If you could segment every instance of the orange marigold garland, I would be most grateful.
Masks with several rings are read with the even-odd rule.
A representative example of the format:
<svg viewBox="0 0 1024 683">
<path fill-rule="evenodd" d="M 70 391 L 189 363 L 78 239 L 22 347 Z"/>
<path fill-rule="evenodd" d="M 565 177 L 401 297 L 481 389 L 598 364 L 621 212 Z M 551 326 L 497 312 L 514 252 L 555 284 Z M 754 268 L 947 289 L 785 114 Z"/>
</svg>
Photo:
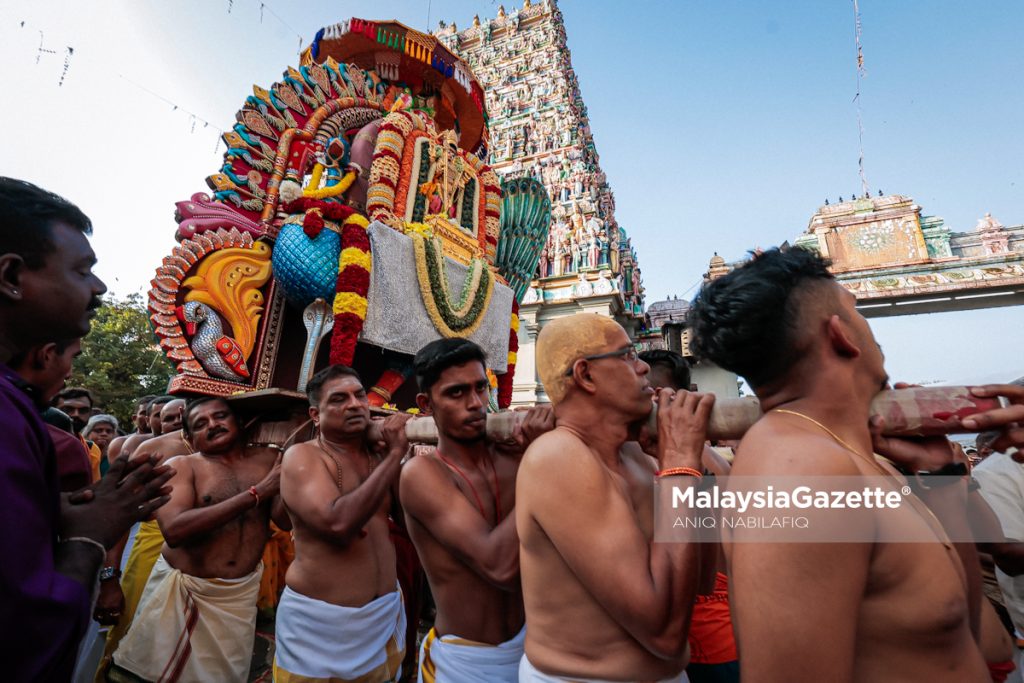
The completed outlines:
<svg viewBox="0 0 1024 683">
<path fill-rule="evenodd" d="M 367 219 L 359 214 L 353 214 L 344 221 L 341 232 L 341 248 L 335 298 L 333 303 L 334 325 L 331 339 L 330 364 L 352 365 L 357 341 L 363 327 L 367 311 L 367 301 L 372 263 Z"/>
<path fill-rule="evenodd" d="M 517 301 L 513 300 L 509 340 L 508 363 L 506 372 L 498 378 L 498 403 L 499 409 L 507 409 L 510 405 L 512 400 L 514 373 L 517 360 L 518 345 L 518 333 L 520 320 L 518 314 L 519 306 Z"/>
</svg>

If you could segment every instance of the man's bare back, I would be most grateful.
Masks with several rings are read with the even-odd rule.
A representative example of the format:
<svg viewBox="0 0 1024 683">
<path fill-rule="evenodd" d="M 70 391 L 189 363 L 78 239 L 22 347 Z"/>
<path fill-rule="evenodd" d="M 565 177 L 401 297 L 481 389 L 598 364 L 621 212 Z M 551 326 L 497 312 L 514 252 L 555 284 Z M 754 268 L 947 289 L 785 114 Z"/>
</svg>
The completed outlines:
<svg viewBox="0 0 1024 683">
<path fill-rule="evenodd" d="M 961 561 L 938 521 L 916 498 L 914 504 L 885 512 L 885 525 L 877 524 L 878 543 L 828 543 L 780 544 L 736 542 L 725 545 L 731 571 L 733 604 L 744 679 L 765 671 L 844 681 L 987 681 L 986 669 L 969 629 L 966 579 Z M 875 465 L 843 448 L 826 434 L 812 431 L 784 416 L 769 415 L 757 423 L 742 441 L 731 474 L 738 477 L 786 475 L 878 476 L 884 472 L 900 476 L 887 465 Z M 894 543 L 884 539 L 935 536 L 935 543 Z M 831 522 L 824 514 L 810 510 L 806 515 L 815 528 Z M 858 522 L 852 515 L 831 518 L 847 527 Z M 810 656 L 805 645 L 814 641 L 816 652 L 827 656 Z"/>
<path fill-rule="evenodd" d="M 439 611 L 434 626 L 438 636 L 453 635 L 478 642 L 496 645 L 511 639 L 522 629 L 525 618 L 518 567 L 518 553 L 514 545 L 506 549 L 476 546 L 471 539 L 483 537 L 505 520 L 507 525 L 514 524 L 515 486 L 519 463 L 517 459 L 489 453 L 497 480 L 497 490 L 488 465 L 482 463 L 480 469 L 460 468 L 473 488 L 438 457 L 436 452 L 412 458 L 404 467 L 401 480 L 402 499 L 409 531 L 427 575 Z M 512 529 L 508 541 L 516 545 L 516 538 Z M 477 508 L 476 495 L 483 508 Z M 503 518 L 498 519 L 499 507 Z"/>
<path fill-rule="evenodd" d="M 266 542 L 269 537 L 270 501 L 266 500 L 204 534 L 171 545 L 166 541 L 161 552 L 171 566 L 187 574 L 202 578 L 240 578 L 253 572 L 261 560 Z M 177 473 L 172 485 L 185 489 L 181 494 L 176 490 L 172 495 L 172 508 L 162 515 L 156 515 L 167 538 L 175 536 L 168 525 L 185 510 L 205 508 L 216 505 L 247 491 L 264 480 L 274 467 L 276 459 L 272 454 L 259 453 L 227 463 L 222 456 L 208 456 L 198 453 L 169 459 Z"/>
<path fill-rule="evenodd" d="M 282 491 L 292 519 L 296 556 L 287 573 L 286 584 L 305 596 L 338 605 L 358 607 L 395 590 L 397 578 L 395 552 L 389 536 L 388 514 L 391 506 L 391 494 L 386 494 L 376 510 L 362 528 L 366 535 L 357 532 L 345 541 L 324 533 L 332 502 L 341 495 L 350 494 L 365 482 L 378 458 L 364 451 L 354 458 L 336 450 L 334 460 L 314 440 L 291 447 L 284 458 Z M 341 487 L 338 486 L 338 464 L 341 468 Z"/>
</svg>

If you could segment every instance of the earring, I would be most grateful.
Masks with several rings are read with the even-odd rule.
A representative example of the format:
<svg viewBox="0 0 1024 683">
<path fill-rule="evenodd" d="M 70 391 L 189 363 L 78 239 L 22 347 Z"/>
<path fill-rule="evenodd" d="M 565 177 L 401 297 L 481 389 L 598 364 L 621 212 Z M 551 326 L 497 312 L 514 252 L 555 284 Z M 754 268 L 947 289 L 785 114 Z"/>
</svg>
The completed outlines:
<svg viewBox="0 0 1024 683">
<path fill-rule="evenodd" d="M 15 288 L 11 290 L 11 293 L 14 295 L 19 295 L 19 290 L 16 288 Z"/>
</svg>

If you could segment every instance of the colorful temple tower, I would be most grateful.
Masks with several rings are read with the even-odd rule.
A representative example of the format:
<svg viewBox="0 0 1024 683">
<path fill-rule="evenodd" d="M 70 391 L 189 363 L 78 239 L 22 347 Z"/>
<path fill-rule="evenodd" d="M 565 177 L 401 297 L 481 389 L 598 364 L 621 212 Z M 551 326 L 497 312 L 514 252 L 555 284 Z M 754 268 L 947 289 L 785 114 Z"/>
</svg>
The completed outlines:
<svg viewBox="0 0 1024 683">
<path fill-rule="evenodd" d="M 513 405 L 527 405 L 546 400 L 533 367 L 533 341 L 547 320 L 587 310 L 616 318 L 632 335 L 642 326 L 644 303 L 641 273 L 629 237 L 616 220 L 614 197 L 600 162 L 568 48 L 562 15 L 554 0 L 534 3 L 526 0 L 524 6 L 508 12 L 500 5 L 495 19 L 474 18 L 471 27 L 460 31 L 455 24 L 440 24 L 434 35 L 468 64 L 484 90 L 490 133 L 489 164 L 502 179 L 533 178 L 545 185 L 552 202 L 551 227 L 533 279 L 525 293 L 520 310 L 519 363 L 514 382 Z"/>
</svg>

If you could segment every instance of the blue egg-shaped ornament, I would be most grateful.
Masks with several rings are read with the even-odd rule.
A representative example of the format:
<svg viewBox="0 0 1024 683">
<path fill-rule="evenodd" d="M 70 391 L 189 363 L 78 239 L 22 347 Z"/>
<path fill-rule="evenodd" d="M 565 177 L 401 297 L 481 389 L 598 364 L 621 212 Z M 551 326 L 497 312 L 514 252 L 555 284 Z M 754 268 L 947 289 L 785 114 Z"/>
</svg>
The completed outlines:
<svg viewBox="0 0 1024 683">
<path fill-rule="evenodd" d="M 302 309 L 319 297 L 330 303 L 334 298 L 340 252 L 340 233 L 325 226 L 313 239 L 303 231 L 302 214 L 288 218 L 282 226 L 275 242 L 272 255 L 272 262 L 275 280 L 289 302 Z"/>
</svg>

